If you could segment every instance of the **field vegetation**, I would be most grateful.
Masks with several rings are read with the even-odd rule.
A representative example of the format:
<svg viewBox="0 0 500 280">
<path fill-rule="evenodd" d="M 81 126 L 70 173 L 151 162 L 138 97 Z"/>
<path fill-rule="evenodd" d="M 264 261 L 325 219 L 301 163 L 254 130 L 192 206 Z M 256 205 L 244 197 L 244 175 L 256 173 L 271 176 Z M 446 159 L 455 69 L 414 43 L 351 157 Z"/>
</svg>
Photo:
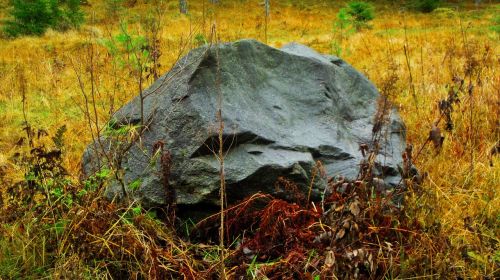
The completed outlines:
<svg viewBox="0 0 500 280">
<path fill-rule="evenodd" d="M 49 28 L 43 34 L 12 37 L 4 32 L 0 40 L 0 279 L 66 278 L 71 279 L 204 279 L 243 276 L 250 279 L 280 279 L 284 278 L 329 279 L 354 277 L 384 279 L 489 279 L 500 278 L 500 61 L 500 5 L 490 1 L 441 1 L 437 9 L 425 14 L 410 3 L 404 5 L 396 1 L 374 1 L 365 15 L 358 17 L 352 11 L 360 7 L 340 1 L 285 0 L 271 1 L 268 17 L 261 1 L 189 1 L 188 14 L 180 14 L 178 1 L 157 0 L 89 1 L 81 6 L 86 21 L 77 28 Z M 245 222 L 229 218 L 227 228 L 238 237 L 238 227 L 257 223 L 262 229 L 250 240 L 263 254 L 254 256 L 239 238 L 228 239 L 221 247 L 212 228 L 201 234 L 215 239 L 198 241 L 191 225 L 176 225 L 161 213 L 142 208 L 135 203 L 110 203 L 100 196 L 112 171 L 105 170 L 82 182 L 79 177 L 82 151 L 98 133 L 106 131 L 106 122 L 117 109 L 136 96 L 191 49 L 209 42 L 238 40 L 242 38 L 255 38 L 277 48 L 295 40 L 321 52 L 340 56 L 367 76 L 400 113 L 406 125 L 408 142 L 414 149 L 407 155 L 422 173 L 422 182 L 407 189 L 404 208 L 388 210 L 384 201 L 372 201 L 370 195 L 357 190 L 358 199 L 338 192 L 339 205 L 352 215 L 349 242 L 360 244 L 360 252 L 347 242 L 338 244 L 350 254 L 343 255 L 331 247 L 317 247 L 293 236 L 319 236 L 323 226 L 336 227 L 332 221 L 322 220 L 314 208 L 299 197 L 295 204 L 276 201 L 266 195 L 257 195 L 228 210 L 228 217 L 245 217 Z M 0 20 L 9 21 L 9 1 L 0 0 Z M 265 210 L 251 210 L 250 204 L 258 200 L 267 202 Z M 266 247 L 284 243 L 290 246 L 267 251 Z M 277 221 L 282 221 L 283 229 L 269 228 Z M 281 209 L 276 217 L 271 209 Z"/>
</svg>

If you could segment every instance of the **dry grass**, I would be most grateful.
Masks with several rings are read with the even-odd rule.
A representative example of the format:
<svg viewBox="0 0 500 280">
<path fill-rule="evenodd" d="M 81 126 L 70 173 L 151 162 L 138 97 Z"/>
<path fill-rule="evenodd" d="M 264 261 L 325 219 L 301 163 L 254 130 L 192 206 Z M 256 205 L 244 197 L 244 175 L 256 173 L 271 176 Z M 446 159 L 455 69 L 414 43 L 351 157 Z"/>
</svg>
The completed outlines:
<svg viewBox="0 0 500 280">
<path fill-rule="evenodd" d="M 465 85 L 474 84 L 472 95 L 466 91 L 459 94 L 460 101 L 452 113 L 454 129 L 446 133 L 441 120 L 441 130 L 445 138 L 442 148 L 438 154 L 429 142 L 414 162 L 427 175 L 422 186 L 408 193 L 407 215 L 419 221 L 425 235 L 432 241 L 415 247 L 414 259 L 427 255 L 430 262 L 424 265 L 428 270 L 419 272 L 432 278 L 432 267 L 449 267 L 458 277 L 475 278 L 499 276 L 500 251 L 499 247 L 500 225 L 500 160 L 494 156 L 490 167 L 489 151 L 500 138 L 500 113 L 499 34 L 489 29 L 492 17 L 500 12 L 500 6 L 485 4 L 481 7 L 465 6 L 450 16 L 406 12 L 390 5 L 378 5 L 373 28 L 353 34 L 342 43 L 343 58 L 365 74 L 380 88 L 390 82 L 394 87 L 389 98 L 399 111 L 407 126 L 407 138 L 417 152 L 426 142 L 433 123 L 440 118 L 438 102 L 448 96 L 448 87 L 453 85 L 454 76 L 465 80 Z M 17 151 L 13 144 L 23 135 L 22 126 L 23 116 L 20 89 L 20 73 L 24 72 L 27 82 L 27 117 L 31 125 L 48 130 L 51 135 L 64 123 L 67 129 L 63 162 L 76 183 L 82 149 L 92 140 L 82 108 L 84 104 L 73 67 L 85 67 L 85 47 L 118 32 L 117 23 L 106 18 L 103 4 L 98 3 L 86 10 L 95 20 L 95 24 L 88 23 L 79 31 L 71 31 L 63 34 L 50 31 L 40 38 L 26 37 L 13 40 L 0 39 L 0 177 L 3 199 L 7 201 L 6 186 L 23 178 L 22 170 L 8 159 Z M 264 39 L 264 8 L 257 1 L 224 1 L 223 5 L 216 7 L 207 4 L 204 21 L 201 2 L 190 5 L 190 17 L 178 15 L 176 1 L 170 1 L 161 32 L 161 72 L 167 71 L 184 50 L 182 46 L 195 47 L 197 43 L 193 38 L 197 34 L 208 36 L 210 23 L 217 18 L 217 31 L 222 41 L 250 38 Z M 291 41 L 303 43 L 325 53 L 332 52 L 331 42 L 337 36 L 332 32 L 333 20 L 341 5 L 332 1 L 310 1 L 312 5 L 290 5 L 288 0 L 272 4 L 267 36 L 269 44 L 278 47 Z M 57 274 L 69 267 L 80 267 L 80 272 L 90 278 L 107 276 L 105 264 L 89 265 L 72 254 L 59 259 L 56 268 L 48 269 L 43 253 L 47 245 L 34 237 L 35 231 L 27 225 L 14 222 L 1 228 L 0 278 L 10 276 L 5 272 L 7 267 L 14 273 L 25 273 L 35 267 Z M 116 109 L 136 95 L 134 76 L 125 69 L 113 69 L 104 47 L 98 47 L 97 59 L 99 111 L 102 121 L 107 118 L 111 109 Z M 154 240 L 145 240 L 140 226 L 130 227 L 122 216 L 114 217 L 118 222 L 106 230 L 117 229 L 116 235 L 105 233 L 99 238 L 133 236 L 135 240 L 143 240 L 136 246 L 140 249 L 168 247 L 170 257 L 181 259 L 190 251 L 182 241 L 171 241 L 168 232 Z M 143 32 L 138 17 L 147 13 L 150 7 L 140 1 L 132 8 L 128 8 L 125 16 L 129 22 L 129 29 Z M 197 271 L 196 260 L 176 265 L 190 271 Z M 112 239 L 96 243 L 103 248 L 110 248 Z M 149 251 L 147 257 L 136 261 L 156 259 Z M 81 217 L 75 213 L 67 215 L 77 221 Z M 404 53 L 405 45 L 408 51 L 409 67 Z M 6 255 L 7 248 L 17 248 Z M 58 250 L 68 249 L 62 244 Z M 168 254 L 155 252 L 166 258 Z M 133 257 L 131 251 L 123 254 Z"/>
</svg>

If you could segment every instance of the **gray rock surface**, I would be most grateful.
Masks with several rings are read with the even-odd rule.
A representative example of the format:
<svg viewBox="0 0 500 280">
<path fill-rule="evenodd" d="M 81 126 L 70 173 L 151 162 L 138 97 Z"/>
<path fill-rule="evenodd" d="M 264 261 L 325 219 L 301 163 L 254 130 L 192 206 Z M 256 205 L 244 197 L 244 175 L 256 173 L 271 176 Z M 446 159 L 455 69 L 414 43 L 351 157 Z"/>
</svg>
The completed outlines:
<svg viewBox="0 0 500 280">
<path fill-rule="evenodd" d="M 339 58 L 320 54 L 305 46 L 293 43 L 278 50 L 253 40 L 242 40 L 236 42 L 195 49 L 177 63 L 170 72 L 164 75 L 145 92 L 144 115 L 148 125 L 142 137 L 122 157 L 124 187 L 116 183 L 108 185 L 107 197 L 122 196 L 124 188 L 133 198 L 140 200 L 146 207 L 166 204 L 166 191 L 162 184 L 160 160 L 152 155 L 154 144 L 161 140 L 172 155 L 172 165 L 169 183 L 175 190 L 176 204 L 191 205 L 196 204 L 217 205 L 219 193 L 219 162 L 213 151 L 218 149 L 218 123 L 216 117 L 219 91 L 222 96 L 222 115 L 224 123 L 225 172 L 228 198 L 229 203 L 260 191 L 276 195 L 275 181 L 282 176 L 295 182 L 306 193 L 311 180 L 311 171 L 317 160 L 322 162 L 328 176 L 342 176 L 353 179 L 357 177 L 362 156 L 358 146 L 364 143 L 370 145 L 379 94 L 374 85 L 352 67 Z M 389 122 L 381 128 L 385 133 L 383 147 L 377 158 L 379 175 L 390 187 L 401 181 L 397 169 L 405 146 L 404 127 L 396 111 L 392 111 Z M 83 156 L 83 171 L 87 177 L 97 170 L 105 159 L 95 146 L 116 147 L 109 139 L 102 139 L 105 145 L 90 144 Z M 114 127 L 140 123 L 140 97 L 136 98 L 114 114 Z M 312 196 L 318 198 L 326 185 L 325 180 L 315 180 Z"/>
</svg>

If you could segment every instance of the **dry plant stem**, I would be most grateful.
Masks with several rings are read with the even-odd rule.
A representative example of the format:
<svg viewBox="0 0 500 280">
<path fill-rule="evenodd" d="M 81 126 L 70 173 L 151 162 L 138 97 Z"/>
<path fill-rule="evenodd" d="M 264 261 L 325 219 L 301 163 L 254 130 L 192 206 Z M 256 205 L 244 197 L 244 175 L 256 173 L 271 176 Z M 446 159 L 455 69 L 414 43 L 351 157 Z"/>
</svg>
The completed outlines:
<svg viewBox="0 0 500 280">
<path fill-rule="evenodd" d="M 144 116 L 144 100 L 145 98 L 143 92 L 143 78 L 144 66 L 140 56 L 135 52 L 132 53 L 137 63 L 137 67 L 136 71 L 134 71 L 133 67 L 133 65 L 131 70 L 135 72 L 137 73 L 137 83 L 140 100 L 140 122 L 141 130 L 140 128 L 141 134 L 140 132 L 141 135 L 144 128 L 145 121 Z M 120 28 L 123 33 L 128 34 L 123 23 L 121 25 L 120 23 Z M 127 36 L 128 39 L 127 44 L 131 46 L 132 46 L 131 36 Z"/>
<path fill-rule="evenodd" d="M 22 110 L 24 123 L 26 127 L 25 132 L 26 132 L 28 144 L 31 149 L 33 145 L 32 141 L 31 134 L 27 118 L 26 106 L 26 102 L 27 98 L 26 95 L 27 91 L 26 84 L 26 80 L 24 72 L 24 69 L 20 66 L 17 67 L 17 68 L 19 84 L 22 100 Z"/>
<path fill-rule="evenodd" d="M 92 105 L 94 111 L 96 131 L 97 134 L 95 138 L 99 143 L 102 151 L 108 159 L 108 162 L 113 164 L 115 178 L 121 185 L 123 195 L 127 197 L 128 195 L 125 188 L 125 184 L 117 171 L 120 170 L 121 162 L 121 157 L 113 158 L 107 154 L 100 140 L 100 129 L 98 123 L 98 116 L 96 106 L 95 94 L 96 88 L 95 90 L 94 64 L 93 60 L 94 58 L 93 47 L 89 46 L 89 55 L 91 67 L 90 68 L 91 87 Z M 145 97 L 143 92 L 144 76 L 143 78 L 144 66 L 140 56 L 134 52 L 132 54 L 137 62 L 137 69 L 133 69 L 133 65 L 131 70 L 137 74 L 136 78 L 140 99 L 140 129 L 138 135 L 135 136 L 125 148 L 123 152 L 129 150 L 136 141 L 142 134 L 146 127 L 144 113 L 144 101 Z M 124 24 L 120 24 L 120 28 L 123 33 L 127 33 Z M 131 38 L 129 35 L 127 43 L 128 45 L 132 45 Z M 86 105 L 89 103 L 86 97 Z M 90 112 L 86 115 L 90 116 Z M 156 37 L 153 33 L 153 38 Z M 157 31 L 153 31 L 155 34 Z"/>
<path fill-rule="evenodd" d="M 251 202 L 258 199 L 266 199 L 270 202 L 273 198 L 274 199 L 271 195 L 259 192 L 255 194 L 254 194 L 250 197 L 242 202 L 236 205 L 230 206 L 232 207 L 225 208 L 225 213 L 227 213 L 250 203 Z M 214 214 L 209 216 L 203 219 L 196 224 L 196 227 L 199 227 L 211 220 L 214 220 L 221 213 L 216 213 Z"/>
<path fill-rule="evenodd" d="M 219 55 L 219 44 L 216 26 L 216 22 L 213 23 L 212 30 L 213 38 L 216 43 L 215 47 L 217 68 L 216 75 L 216 79 L 215 84 L 217 92 L 217 119 L 219 124 L 218 135 L 219 145 L 218 154 L 219 166 L 220 188 L 220 226 L 219 230 L 220 262 L 220 279 L 227 279 L 226 274 L 224 260 L 225 262 L 225 249 L 224 240 L 225 230 L 224 226 L 225 220 L 224 216 L 225 202 L 225 184 L 224 163 L 223 136 L 224 128 L 224 124 L 222 116 L 222 93 L 220 85 L 221 83 L 220 60 Z"/>
<path fill-rule="evenodd" d="M 87 96 L 84 83 L 81 74 L 77 68 L 73 60 L 71 60 L 73 71 L 75 72 L 75 76 L 77 77 L 79 87 L 82 95 L 84 99 L 85 109 L 81 108 L 87 121 L 87 122 L 92 139 L 93 142 L 96 142 L 96 136 L 94 135 L 94 131 L 92 123 L 91 113 L 90 112 L 88 96 Z M 99 165 L 99 158 L 97 158 L 98 162 Z"/>
<path fill-rule="evenodd" d="M 423 52 L 423 48 L 421 45 L 420 50 L 420 54 L 421 72 L 421 89 L 420 89 L 422 93 L 425 92 L 425 78 L 424 67 Z"/>
<path fill-rule="evenodd" d="M 100 138 L 99 131 L 99 120 L 97 110 L 95 94 L 96 92 L 95 82 L 96 80 L 94 76 L 95 75 L 94 56 L 95 56 L 93 44 L 91 43 L 89 47 L 90 48 L 87 48 L 90 66 L 89 71 L 91 82 L 91 89 L 92 107 L 95 119 L 94 120 L 96 128 L 97 136 L 98 140 Z"/>
<path fill-rule="evenodd" d="M 470 171 L 473 172 L 474 168 L 474 151 L 475 147 L 474 138 L 474 124 L 473 117 L 474 103 L 473 88 L 472 84 L 470 84 L 469 89 L 470 113 L 470 163 Z"/>
<path fill-rule="evenodd" d="M 161 32 L 163 24 L 163 16 L 165 13 L 165 8 L 162 1 L 155 1 L 154 14 L 154 21 L 149 24 L 151 24 L 150 31 L 151 57 L 153 61 L 152 62 L 151 71 L 153 75 L 154 80 L 156 80 L 160 77 L 159 61 L 161 50 L 160 51 L 161 39 Z"/>
<path fill-rule="evenodd" d="M 415 87 L 413 82 L 413 78 L 411 66 L 410 61 L 409 46 L 407 34 L 406 18 L 405 17 L 403 18 L 404 22 L 404 35 L 405 39 L 404 48 L 405 59 L 409 74 L 409 81 L 412 92 L 412 94 L 414 101 L 415 108 L 416 108 L 418 112 L 418 104 L 416 92 Z"/>
<path fill-rule="evenodd" d="M 265 32 L 264 30 L 265 36 L 265 42 L 267 45 L 268 41 L 268 27 L 270 11 L 270 0 L 265 0 L 264 4 L 265 12 Z"/>
<path fill-rule="evenodd" d="M 86 116 L 93 142 L 98 142 L 104 152 L 102 143 L 100 141 L 100 132 L 99 123 L 96 104 L 95 97 L 95 75 L 93 43 L 93 38 L 89 37 L 87 44 L 87 57 L 89 65 L 85 68 L 89 73 L 90 77 L 91 89 L 91 99 L 90 101 L 85 89 L 85 85 L 81 74 L 78 70 L 73 60 L 72 63 L 73 69 L 77 77 L 80 90 L 84 98 L 85 104 L 85 108 L 84 115 Z M 94 117 L 92 117 L 92 112 L 93 110 Z M 99 160 L 98 158 L 98 164 L 100 165 Z M 95 129 L 94 129 L 93 125 L 95 125 Z"/>
<path fill-rule="evenodd" d="M 144 65 L 136 53 L 132 54 L 136 60 L 138 65 L 137 76 L 137 83 L 140 94 L 141 118 L 141 123 L 139 133 L 135 134 L 126 146 L 121 148 L 118 155 L 111 155 L 106 152 L 104 145 L 101 141 L 100 133 L 101 129 L 98 124 L 98 117 L 95 96 L 95 92 L 97 91 L 96 84 L 95 69 L 94 64 L 95 55 L 93 50 L 87 50 L 90 67 L 87 67 L 90 75 L 91 91 L 91 101 L 86 92 L 82 76 L 76 67 L 73 61 L 72 65 L 79 82 L 80 89 L 85 101 L 84 115 L 86 116 L 91 134 L 94 143 L 98 143 L 100 151 L 111 165 L 115 179 L 120 183 L 123 195 L 128 199 L 128 194 L 125 188 L 125 183 L 117 171 L 121 168 L 122 155 L 132 147 L 137 140 L 139 140 L 144 130 L 148 127 L 144 115 L 144 99 L 158 90 L 153 91 L 149 94 L 145 95 L 143 89 L 144 79 L 143 75 Z M 178 61 L 183 52 L 187 47 L 187 43 L 192 40 L 186 40 L 179 52 L 176 61 Z M 93 48 L 92 37 L 89 40 L 90 43 L 88 48 Z M 126 32 L 123 23 L 120 27 L 122 32 Z M 166 84 L 171 81 L 169 79 L 162 82 L 162 85 Z M 130 38 L 127 44 L 132 43 Z M 113 40 L 113 38 L 110 34 L 111 40 Z"/>
<path fill-rule="evenodd" d="M 468 93 L 469 95 L 469 113 L 470 113 L 469 117 L 470 129 L 469 127 L 470 156 L 470 172 L 472 173 L 474 169 L 474 133 L 473 114 L 474 98 L 473 93 L 473 89 L 474 85 L 472 83 L 472 79 L 473 71 L 472 67 L 466 64 L 466 68 L 471 67 L 470 69 L 466 69 L 466 73 L 469 79 Z M 468 44 L 465 30 L 463 26 L 462 20 L 460 18 L 460 25 L 465 53 L 466 57 L 467 64 L 472 63 L 472 55 L 468 48 Z M 478 77 L 479 80 L 479 74 Z"/>
<path fill-rule="evenodd" d="M 316 176 L 319 171 L 320 166 L 321 162 L 319 160 L 313 168 L 312 171 L 311 180 L 308 191 L 308 194 L 305 207 L 307 208 L 309 205 L 310 197 L 312 189 L 314 184 L 314 180 L 316 179 Z"/>
<path fill-rule="evenodd" d="M 120 159 L 116 160 L 106 150 L 102 142 L 100 133 L 101 129 L 99 126 L 99 116 L 97 110 L 97 105 L 95 97 L 96 91 L 96 72 L 94 60 L 95 59 L 94 44 L 94 38 L 90 37 L 88 40 L 87 57 L 89 65 L 85 67 L 89 73 L 90 78 L 91 90 L 90 94 L 91 96 L 90 100 L 85 88 L 85 85 L 81 74 L 72 60 L 73 69 L 77 77 L 80 89 L 85 101 L 85 110 L 84 115 L 86 116 L 93 142 L 98 144 L 100 152 L 96 151 L 97 154 L 102 154 L 115 172 L 113 172 L 116 180 L 120 183 L 123 195 L 127 197 L 128 195 L 125 189 L 125 184 L 122 179 L 116 171 L 119 169 L 120 163 Z M 98 156 L 98 165 L 101 165 Z"/>
<path fill-rule="evenodd" d="M 184 67 L 182 67 L 177 71 L 175 72 L 170 76 L 162 81 L 160 85 L 153 90 L 148 91 L 147 93 L 143 93 L 143 97 L 146 98 L 151 95 L 158 93 L 161 88 L 165 85 L 166 85 L 170 82 L 181 73 L 187 67 L 193 64 L 189 64 Z M 192 41 L 193 35 L 194 35 L 196 30 L 192 30 L 189 34 L 188 38 L 184 41 L 182 37 L 180 41 L 179 52 L 178 51 L 177 56 L 174 60 L 174 65 L 177 64 L 180 59 L 185 52 L 189 47 Z M 202 57 L 206 54 L 206 51 L 199 56 Z"/>
<path fill-rule="evenodd" d="M 21 66 L 17 66 L 17 71 L 19 83 L 19 89 L 21 94 L 22 102 L 22 109 L 24 124 L 24 129 L 27 136 L 26 140 L 28 141 L 28 147 L 30 150 L 34 147 L 33 140 L 34 135 L 33 134 L 33 130 L 29 124 L 27 116 L 27 81 L 25 75 L 24 70 Z M 50 207 L 44 211 L 42 218 L 46 216 L 49 211 L 52 216 L 52 218 L 55 222 L 56 218 L 56 214 L 54 213 L 53 204 L 49 195 L 47 195 L 47 200 Z M 45 175 L 42 179 L 44 182 L 43 186 L 46 194 L 49 194 L 49 191 L 47 187 Z M 37 162 L 36 165 L 40 165 L 39 159 L 36 158 Z M 28 173 L 28 168 L 24 173 Z M 44 260 L 44 258 L 41 259 Z"/>
<path fill-rule="evenodd" d="M 205 34 L 206 30 L 206 3 L 205 1 L 207 0 L 202 0 L 202 33 Z"/>
</svg>

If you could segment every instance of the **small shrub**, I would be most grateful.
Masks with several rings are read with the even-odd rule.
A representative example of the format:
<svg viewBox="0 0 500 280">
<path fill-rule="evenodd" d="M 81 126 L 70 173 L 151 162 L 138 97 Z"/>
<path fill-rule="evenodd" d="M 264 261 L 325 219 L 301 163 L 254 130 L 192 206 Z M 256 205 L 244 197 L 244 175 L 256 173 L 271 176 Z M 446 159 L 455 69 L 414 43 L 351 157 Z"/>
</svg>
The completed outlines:
<svg viewBox="0 0 500 280">
<path fill-rule="evenodd" d="M 51 26 L 53 26 L 56 21 L 54 11 L 57 2 L 52 0 L 51 1 L 39 0 L 32 1 L 12 0 L 11 3 L 12 8 L 10 12 L 12 19 L 5 22 L 4 32 L 11 37 L 15 37 L 22 34 L 29 35 L 41 35 Z"/>
<path fill-rule="evenodd" d="M 347 9 L 341 9 L 337 15 L 337 18 L 333 26 L 334 39 L 331 44 L 332 53 L 339 57 L 345 54 L 348 50 L 343 49 L 342 44 L 349 36 L 355 32 L 351 21 L 351 17 L 347 13 Z"/>
<path fill-rule="evenodd" d="M 101 40 L 101 44 L 105 46 L 109 53 L 113 58 L 115 63 L 122 68 L 128 68 L 132 71 L 139 71 L 140 75 L 148 67 L 151 62 L 151 58 L 150 45 L 146 37 L 138 34 L 133 34 L 129 33 L 126 23 L 121 23 L 120 28 L 121 32 L 117 35 L 110 39 Z"/>
<path fill-rule="evenodd" d="M 202 46 L 208 43 L 208 42 L 206 38 L 203 34 L 200 33 L 196 35 L 194 39 L 196 45 L 198 46 Z"/>
<path fill-rule="evenodd" d="M 371 4 L 366 2 L 361 1 L 359 2 L 352 2 L 348 3 L 348 11 L 347 9 L 348 14 L 352 16 L 356 22 L 367 22 L 373 19 L 374 19 L 374 8 Z"/>
<path fill-rule="evenodd" d="M 105 2 L 106 20 L 109 21 L 113 21 L 118 18 L 119 18 L 121 14 L 124 9 L 124 0 L 106 0 Z"/>
<path fill-rule="evenodd" d="M 16 165 L 24 170 L 24 180 L 8 187 L 11 193 L 17 195 L 17 202 L 22 202 L 19 207 L 25 206 L 29 209 L 33 209 L 49 207 L 56 208 L 62 212 L 72 205 L 73 201 L 73 195 L 70 190 L 72 189 L 68 174 L 66 170 L 63 166 L 64 135 L 67 129 L 65 125 L 61 126 L 51 138 L 53 147 L 49 147 L 47 142 L 48 134 L 45 130 L 32 128 L 27 122 L 22 129 L 27 132 L 27 136 L 20 139 L 19 143 L 23 143 L 24 147 L 17 147 L 18 151 L 13 158 Z"/>
<path fill-rule="evenodd" d="M 48 28 L 53 28 L 59 30 L 66 30 L 70 28 L 77 28 L 84 22 L 84 15 L 80 8 L 80 0 L 19 0 L 10 0 L 11 10 L 9 11 L 11 19 L 5 21 L 4 32 L 8 37 L 16 37 L 22 35 L 43 35 Z"/>
<path fill-rule="evenodd" d="M 491 23 L 490 29 L 498 34 L 500 34 L 500 15 L 497 15 L 492 18 Z"/>
<path fill-rule="evenodd" d="M 441 1 L 439 0 L 413 0 L 412 5 L 415 9 L 424 13 L 428 13 L 432 12 L 439 7 L 439 5 Z"/>
<path fill-rule="evenodd" d="M 84 13 L 80 8 L 81 4 L 81 0 L 64 0 L 59 2 L 65 5 L 60 5 L 59 9 L 61 10 L 61 16 L 57 24 L 57 28 L 60 30 L 65 30 L 73 28 L 77 28 L 83 24 L 84 20 Z"/>
<path fill-rule="evenodd" d="M 333 26 L 334 40 L 331 44 L 332 53 L 338 56 L 348 53 L 348 49 L 343 49 L 342 44 L 349 36 L 363 28 L 370 27 L 367 22 L 374 18 L 374 8 L 370 3 L 356 1 L 348 3 L 346 7 L 339 10 L 337 14 L 337 18 Z"/>
<path fill-rule="evenodd" d="M 351 25 L 357 29 L 355 30 L 359 30 L 365 27 L 369 27 L 368 22 L 375 18 L 374 11 L 374 7 L 369 3 L 361 1 L 355 1 L 353 2 L 349 2 L 346 7 L 340 10 L 337 16 L 340 21 Z"/>
<path fill-rule="evenodd" d="M 441 18 L 453 18 L 457 16 L 457 12 L 455 10 L 448 8 L 436 8 L 432 13 L 438 17 Z"/>
</svg>

